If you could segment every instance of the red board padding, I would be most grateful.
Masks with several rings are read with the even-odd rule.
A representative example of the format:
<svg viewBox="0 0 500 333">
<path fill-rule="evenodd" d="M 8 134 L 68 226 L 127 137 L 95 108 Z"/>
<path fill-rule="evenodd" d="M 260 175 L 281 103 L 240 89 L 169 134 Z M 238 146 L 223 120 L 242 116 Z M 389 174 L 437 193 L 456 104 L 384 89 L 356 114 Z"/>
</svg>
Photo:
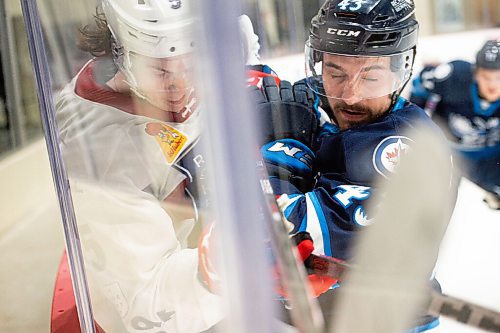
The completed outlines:
<svg viewBox="0 0 500 333">
<path fill-rule="evenodd" d="M 81 333 L 72 283 L 66 252 L 65 252 L 60 262 L 55 285 L 52 304 L 51 333 Z M 96 322 L 96 331 L 99 333 L 105 333 Z"/>
</svg>

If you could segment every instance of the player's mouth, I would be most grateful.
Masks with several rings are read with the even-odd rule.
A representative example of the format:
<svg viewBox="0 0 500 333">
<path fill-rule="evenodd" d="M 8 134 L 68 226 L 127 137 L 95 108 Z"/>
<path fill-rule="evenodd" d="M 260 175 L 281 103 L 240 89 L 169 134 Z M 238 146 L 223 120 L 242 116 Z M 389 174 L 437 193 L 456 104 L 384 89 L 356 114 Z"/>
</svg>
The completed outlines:
<svg viewBox="0 0 500 333">
<path fill-rule="evenodd" d="M 172 99 L 167 100 L 167 102 L 168 104 L 176 106 L 183 105 L 184 101 L 184 95 L 183 97 L 177 100 L 170 100 Z"/>
<path fill-rule="evenodd" d="M 357 110 L 348 109 L 344 108 L 342 108 L 338 110 L 343 118 L 348 121 L 358 121 L 364 119 L 366 116 L 365 112 Z"/>
<path fill-rule="evenodd" d="M 185 96 L 184 94 L 180 96 L 177 94 L 175 95 L 167 96 L 166 101 L 169 105 L 176 106 L 184 106 L 185 102 Z"/>
</svg>

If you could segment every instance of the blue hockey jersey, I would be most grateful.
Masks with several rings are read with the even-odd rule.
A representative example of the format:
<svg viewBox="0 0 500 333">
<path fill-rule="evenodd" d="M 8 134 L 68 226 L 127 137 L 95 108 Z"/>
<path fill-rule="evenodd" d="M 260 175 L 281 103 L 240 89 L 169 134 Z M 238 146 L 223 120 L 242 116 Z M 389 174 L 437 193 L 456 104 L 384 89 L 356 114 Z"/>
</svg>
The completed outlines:
<svg viewBox="0 0 500 333">
<path fill-rule="evenodd" d="M 462 160 L 465 176 L 484 188 L 488 191 L 500 193 L 500 100 L 490 103 L 480 98 L 477 82 L 475 81 L 473 65 L 464 61 L 453 61 L 436 67 L 428 65 L 413 82 L 411 101 L 424 108 L 436 123 L 443 129 L 456 153 L 456 157 Z"/>
<path fill-rule="evenodd" d="M 474 79 L 473 67 L 470 63 L 463 61 L 453 61 L 436 67 L 427 66 L 413 82 L 413 88 L 411 101 L 427 110 L 435 121 L 444 125 L 449 139 L 460 144 L 464 149 L 471 148 L 483 149 L 498 145 L 500 141 L 500 100 L 490 103 L 480 99 L 477 84 Z"/>
<path fill-rule="evenodd" d="M 412 139 L 406 136 L 406 131 L 420 122 L 439 130 L 421 108 L 400 99 L 393 111 L 373 123 L 341 132 L 327 134 L 320 138 L 315 160 L 318 176 L 316 184 L 312 190 L 306 193 L 290 189 L 290 185 L 283 180 L 271 179 L 277 194 L 283 194 L 279 200 L 286 217 L 294 226 L 293 232 L 306 231 L 311 234 L 317 253 L 335 257 L 344 260 L 349 260 L 349 247 L 358 230 L 370 224 L 372 220 L 365 210 L 366 203 L 375 192 L 374 183 L 379 176 L 390 177 L 401 156 L 411 145 Z"/>
<path fill-rule="evenodd" d="M 270 181 L 275 191 L 279 195 L 278 202 L 287 220 L 293 224 L 292 234 L 304 231 L 308 231 L 313 240 L 316 254 L 322 254 L 349 261 L 351 255 L 350 250 L 358 231 L 375 221 L 365 209 L 367 202 L 373 197 L 378 195 L 375 182 L 380 177 L 390 178 L 401 157 L 413 142 L 406 132 L 418 125 L 428 126 L 441 133 L 437 125 L 429 118 L 421 108 L 400 98 L 391 112 L 370 124 L 354 128 L 341 132 L 330 122 L 324 123 L 318 142 L 314 150 L 316 155 L 315 166 L 317 173 L 317 180 L 313 188 L 304 194 L 287 181 L 272 177 Z M 415 333 L 428 330 L 438 325 L 438 318 L 423 314 L 418 318 L 410 332 Z M 430 284 L 436 291 L 441 292 L 439 283 L 431 276 Z M 456 198 L 456 186 L 450 189 L 450 205 Z M 322 297 L 334 297 L 328 293 Z"/>
</svg>

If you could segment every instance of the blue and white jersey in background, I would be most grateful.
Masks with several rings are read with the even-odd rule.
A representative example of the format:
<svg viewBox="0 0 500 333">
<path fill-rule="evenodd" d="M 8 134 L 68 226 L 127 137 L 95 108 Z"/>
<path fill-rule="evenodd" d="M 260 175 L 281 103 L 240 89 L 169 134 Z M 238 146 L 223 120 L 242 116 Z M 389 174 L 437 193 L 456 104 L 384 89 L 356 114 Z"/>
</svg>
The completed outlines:
<svg viewBox="0 0 500 333">
<path fill-rule="evenodd" d="M 427 66 L 413 82 L 411 101 L 424 108 L 436 123 L 440 125 L 446 134 L 456 154 L 456 157 L 462 161 L 465 176 L 486 190 L 492 192 L 500 193 L 500 100 L 489 102 L 480 98 L 477 82 L 475 81 L 473 64 L 463 61 L 454 61 L 437 66 Z"/>
</svg>

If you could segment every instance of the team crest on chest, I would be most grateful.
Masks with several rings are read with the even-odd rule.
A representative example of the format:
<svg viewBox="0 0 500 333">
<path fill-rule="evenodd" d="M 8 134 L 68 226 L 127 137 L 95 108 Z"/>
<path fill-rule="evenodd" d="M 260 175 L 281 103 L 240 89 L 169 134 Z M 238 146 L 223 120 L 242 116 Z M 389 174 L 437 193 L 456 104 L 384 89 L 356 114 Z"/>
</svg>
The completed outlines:
<svg viewBox="0 0 500 333">
<path fill-rule="evenodd" d="M 162 123 L 148 123 L 145 130 L 148 135 L 153 136 L 159 145 L 166 159 L 168 164 L 172 164 L 181 151 L 187 141 L 187 137 L 183 133 L 176 129 L 172 127 Z"/>
<path fill-rule="evenodd" d="M 378 144 L 374 151 L 373 156 L 373 164 L 376 171 L 383 176 L 387 177 L 395 171 L 401 159 L 410 150 L 410 146 L 413 142 L 412 140 L 406 137 L 402 136 L 392 136 L 384 139 Z"/>
</svg>

